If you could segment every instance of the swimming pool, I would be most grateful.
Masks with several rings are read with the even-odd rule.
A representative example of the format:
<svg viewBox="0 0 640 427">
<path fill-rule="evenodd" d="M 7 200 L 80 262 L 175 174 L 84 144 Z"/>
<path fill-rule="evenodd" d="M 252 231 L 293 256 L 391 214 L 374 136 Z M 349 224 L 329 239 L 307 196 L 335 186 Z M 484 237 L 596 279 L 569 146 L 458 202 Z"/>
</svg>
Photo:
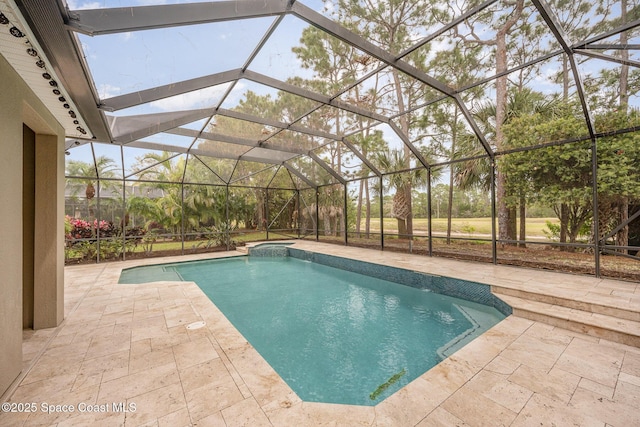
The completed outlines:
<svg viewBox="0 0 640 427">
<path fill-rule="evenodd" d="M 289 256 L 282 256 L 282 250 L 278 249 L 279 255 L 263 257 L 250 256 L 136 268 L 122 271 L 121 282 L 137 282 L 159 280 L 181 280 L 194 281 L 263 357 L 303 400 L 360 405 L 375 405 L 432 367 L 506 316 L 495 308 L 368 276 Z"/>
</svg>

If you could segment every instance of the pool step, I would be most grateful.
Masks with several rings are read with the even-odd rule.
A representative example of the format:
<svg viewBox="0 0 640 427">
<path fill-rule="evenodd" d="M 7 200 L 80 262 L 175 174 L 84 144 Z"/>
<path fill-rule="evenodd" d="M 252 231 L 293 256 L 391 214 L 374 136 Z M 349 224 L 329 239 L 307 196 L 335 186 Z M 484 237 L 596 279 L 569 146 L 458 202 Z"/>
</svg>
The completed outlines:
<svg viewBox="0 0 640 427">
<path fill-rule="evenodd" d="M 586 310 L 555 304 L 503 294 L 496 295 L 512 307 L 514 315 L 532 320 L 538 321 L 569 330 L 640 348 L 640 322 L 612 315 Z M 602 311 L 602 306 L 595 308 Z"/>
<path fill-rule="evenodd" d="M 240 252 L 244 254 L 248 254 L 248 247 L 246 246 L 237 246 L 236 249 L 237 252 Z"/>
</svg>

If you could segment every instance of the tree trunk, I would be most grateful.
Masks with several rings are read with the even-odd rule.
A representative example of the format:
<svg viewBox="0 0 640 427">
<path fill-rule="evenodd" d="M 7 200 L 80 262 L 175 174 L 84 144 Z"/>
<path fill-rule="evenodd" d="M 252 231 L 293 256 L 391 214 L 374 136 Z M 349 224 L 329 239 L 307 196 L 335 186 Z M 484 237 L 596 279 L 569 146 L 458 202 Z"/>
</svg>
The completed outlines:
<svg viewBox="0 0 640 427">
<path fill-rule="evenodd" d="M 407 229 L 406 220 L 405 220 L 398 218 L 397 219 L 398 233 L 400 238 L 404 238 L 407 233 Z"/>
<path fill-rule="evenodd" d="M 324 207 L 323 207 L 321 211 L 322 218 L 324 227 L 324 235 L 326 236 L 330 236 L 331 234 L 331 219 L 329 215 L 328 208 Z"/>
<path fill-rule="evenodd" d="M 563 202 L 560 207 L 560 232 L 559 239 L 561 243 L 567 243 L 567 234 L 569 218 L 568 206 Z M 561 250 L 567 250 L 567 247 L 561 247 Z"/>
<path fill-rule="evenodd" d="M 517 207 L 515 206 L 511 206 L 508 208 L 509 222 L 509 236 L 513 236 L 513 240 L 517 240 Z M 515 243 L 511 243 L 511 245 L 518 245 Z"/>
<path fill-rule="evenodd" d="M 408 233 L 407 234 L 408 228 L 407 221 L 410 214 L 409 208 L 407 200 L 406 188 L 402 187 L 397 189 L 395 194 L 393 198 L 393 202 L 391 215 L 397 219 L 398 227 L 398 233 L 401 237 L 405 237 Z"/>
<path fill-rule="evenodd" d="M 412 199 L 411 182 L 406 186 L 405 190 L 405 195 L 408 212 L 406 220 L 405 234 L 407 234 L 409 239 L 413 239 L 413 224 L 412 203 Z"/>
<path fill-rule="evenodd" d="M 506 202 L 506 178 L 498 168 L 496 182 L 496 192 L 498 216 L 499 239 L 504 240 L 516 240 L 515 229 L 515 216 L 509 212 L 510 208 Z M 508 67 L 507 54 L 507 46 L 506 37 L 521 15 L 523 8 L 523 0 L 518 0 L 513 14 L 505 24 L 499 30 L 496 34 L 496 75 L 506 71 Z M 507 84 L 508 80 L 506 75 L 496 78 L 496 109 L 495 142 L 496 150 L 501 150 L 504 142 L 504 135 L 502 127 L 506 120 L 507 106 L 507 94 L 508 96 Z"/>
<path fill-rule="evenodd" d="M 498 217 L 499 240 L 512 240 L 514 236 L 510 234 L 510 220 L 509 209 L 506 202 L 506 177 L 498 168 L 496 182 L 496 190 Z M 495 144 L 498 151 L 502 148 L 504 137 L 502 126 L 505 121 L 506 116 L 507 98 L 507 77 L 500 77 L 496 79 L 496 114 L 495 137 Z M 506 34 L 502 33 L 498 33 L 497 37 L 496 52 L 496 72 L 499 73 L 507 69 Z"/>
</svg>

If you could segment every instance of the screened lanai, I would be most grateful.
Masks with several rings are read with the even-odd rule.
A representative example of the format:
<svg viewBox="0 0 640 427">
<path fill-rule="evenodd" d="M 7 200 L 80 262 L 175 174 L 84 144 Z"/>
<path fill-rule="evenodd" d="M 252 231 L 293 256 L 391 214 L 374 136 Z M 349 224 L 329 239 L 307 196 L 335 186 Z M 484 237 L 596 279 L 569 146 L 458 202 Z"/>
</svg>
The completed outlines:
<svg viewBox="0 0 640 427">
<path fill-rule="evenodd" d="M 634 279 L 640 278 L 637 252 L 640 247 L 640 118 L 638 114 L 640 9 L 636 0 L 562 1 L 526 0 L 477 2 L 298 0 L 226 1 L 204 2 L 114 0 L 0 0 L 2 53 L 66 128 L 66 260 L 70 263 L 230 249 L 253 240 L 309 239 L 339 244 Z"/>
</svg>

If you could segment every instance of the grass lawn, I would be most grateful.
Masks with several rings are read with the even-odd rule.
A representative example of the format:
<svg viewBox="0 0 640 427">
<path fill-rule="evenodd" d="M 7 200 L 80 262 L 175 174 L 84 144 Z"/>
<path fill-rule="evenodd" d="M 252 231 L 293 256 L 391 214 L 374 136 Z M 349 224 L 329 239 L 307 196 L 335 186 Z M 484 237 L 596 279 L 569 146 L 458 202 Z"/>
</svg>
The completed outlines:
<svg viewBox="0 0 640 427">
<path fill-rule="evenodd" d="M 452 218 L 452 232 L 458 234 L 481 235 L 491 235 L 491 218 Z M 546 220 L 556 224 L 560 221 L 556 218 L 526 218 L 526 236 L 543 238 L 546 237 L 543 231 L 546 227 Z M 446 233 L 447 229 L 447 218 L 432 218 L 433 233 Z M 427 218 L 414 218 L 414 232 L 426 232 L 428 227 Z M 397 232 L 397 221 L 392 218 L 384 218 L 384 228 L 385 232 Z M 372 219 L 371 224 L 372 231 L 379 232 L 380 228 L 380 221 L 377 219 Z M 518 221 L 518 231 L 519 229 L 519 219 Z M 497 228 L 497 219 L 496 221 L 496 230 Z"/>
<path fill-rule="evenodd" d="M 490 218 L 452 218 L 452 232 L 456 234 L 473 235 L 491 235 L 491 222 Z M 542 232 L 546 227 L 546 220 L 555 223 L 559 222 L 557 218 L 526 218 L 526 224 L 527 236 L 532 237 L 544 238 L 547 236 Z M 237 243 L 266 240 L 266 232 L 252 232 L 233 234 L 232 239 Z M 182 242 L 168 241 L 166 242 L 158 242 L 153 244 L 153 251 L 161 251 L 180 250 L 182 247 Z M 447 218 L 433 218 L 432 222 L 434 234 L 446 233 L 447 227 Z M 414 220 L 414 230 L 418 233 L 426 233 L 427 227 L 427 219 L 423 218 L 418 218 Z M 397 221 L 392 218 L 384 218 L 384 225 L 385 233 L 393 232 L 397 232 Z M 199 243 L 201 248 L 208 242 L 204 241 L 185 241 L 184 246 L 185 250 L 194 249 Z M 372 219 L 371 224 L 371 228 L 373 232 L 379 232 L 380 228 L 378 219 Z M 143 245 L 138 245 L 134 252 L 144 252 Z M 276 238 L 273 234 L 269 237 Z"/>
</svg>

